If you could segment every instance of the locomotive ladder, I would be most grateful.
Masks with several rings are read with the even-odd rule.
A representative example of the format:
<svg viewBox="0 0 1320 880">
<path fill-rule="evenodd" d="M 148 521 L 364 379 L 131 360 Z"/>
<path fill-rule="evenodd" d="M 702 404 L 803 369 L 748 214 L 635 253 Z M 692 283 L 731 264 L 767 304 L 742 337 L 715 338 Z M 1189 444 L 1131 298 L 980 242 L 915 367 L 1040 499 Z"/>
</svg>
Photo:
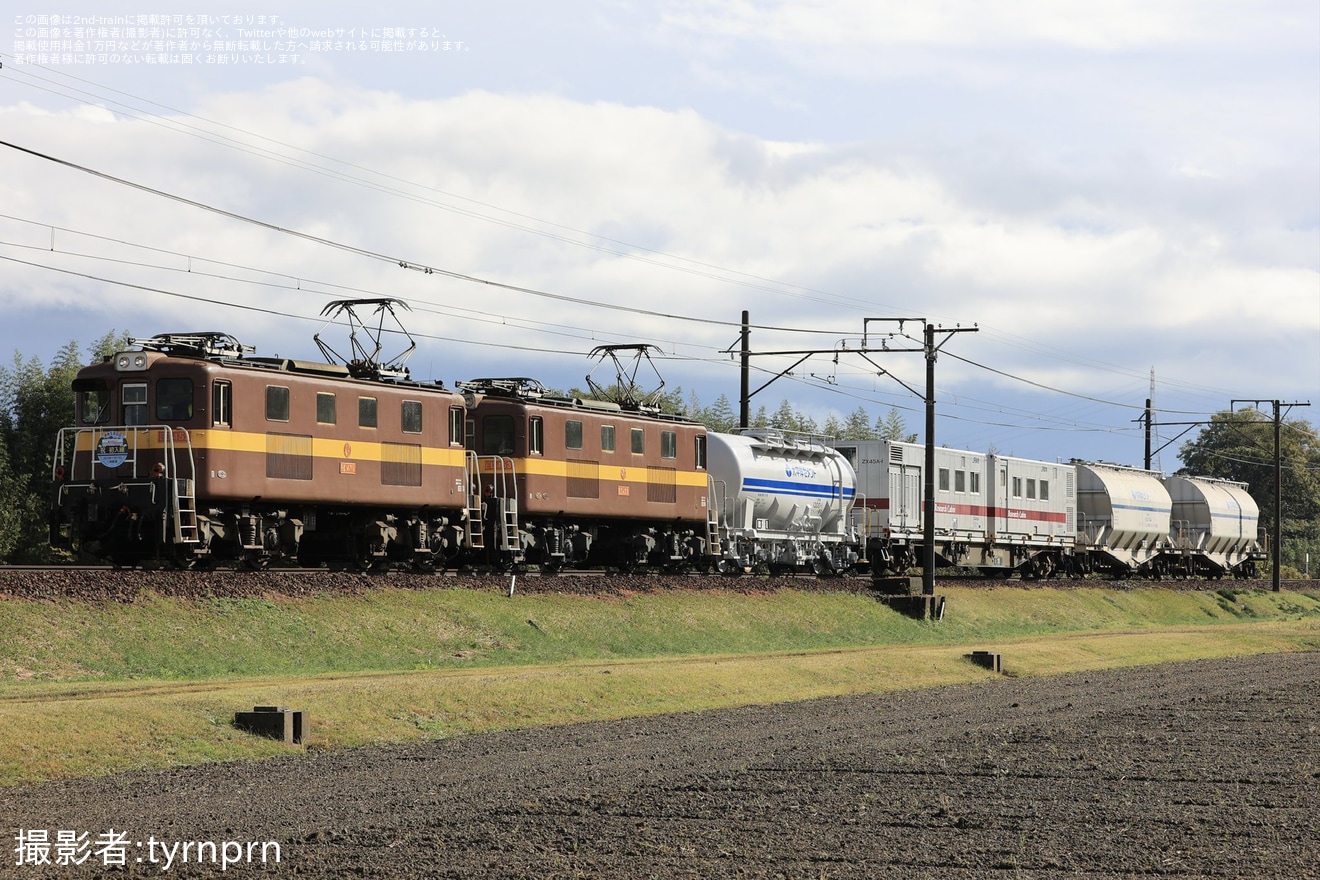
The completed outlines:
<svg viewBox="0 0 1320 880">
<path fill-rule="evenodd" d="M 466 537 L 468 546 L 473 549 L 480 550 L 485 548 L 484 524 L 482 507 L 479 463 L 475 452 L 467 451 L 465 465 L 468 490 L 467 497 Z"/>
<path fill-rule="evenodd" d="M 710 556 L 718 556 L 721 551 L 719 540 L 719 513 L 716 500 L 716 486 L 714 477 L 708 474 L 708 489 L 706 509 L 706 554 Z"/>
<path fill-rule="evenodd" d="M 194 544 L 199 542 L 194 480 L 185 478 L 176 478 L 171 480 L 173 509 L 173 541 L 177 544 Z"/>
</svg>

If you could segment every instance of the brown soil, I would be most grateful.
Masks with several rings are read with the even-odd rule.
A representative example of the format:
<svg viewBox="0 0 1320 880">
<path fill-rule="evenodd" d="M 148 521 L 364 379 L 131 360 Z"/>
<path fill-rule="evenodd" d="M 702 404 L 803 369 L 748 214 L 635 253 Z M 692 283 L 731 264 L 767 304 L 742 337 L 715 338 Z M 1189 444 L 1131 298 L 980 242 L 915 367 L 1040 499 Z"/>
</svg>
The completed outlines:
<svg viewBox="0 0 1320 880">
<path fill-rule="evenodd" d="M 422 745 L 300 754 L 272 761 L 211 766 L 0 791 L 0 825 L 11 840 L 0 877 L 63 877 L 62 868 L 15 865 L 18 829 L 90 831 L 91 841 L 110 829 L 128 834 L 127 875 L 162 876 L 163 851 L 150 850 L 148 841 L 278 841 L 282 860 L 264 870 L 310 877 L 863 878 L 1316 877 L 1320 854 L 1320 654 L 1297 654 L 1192 663 L 856 697 L 462 738 Z M 220 876 L 220 865 L 174 862 L 166 876 Z M 125 876 L 92 855 L 77 873 Z M 261 867 L 229 866 L 241 876 Z"/>
</svg>

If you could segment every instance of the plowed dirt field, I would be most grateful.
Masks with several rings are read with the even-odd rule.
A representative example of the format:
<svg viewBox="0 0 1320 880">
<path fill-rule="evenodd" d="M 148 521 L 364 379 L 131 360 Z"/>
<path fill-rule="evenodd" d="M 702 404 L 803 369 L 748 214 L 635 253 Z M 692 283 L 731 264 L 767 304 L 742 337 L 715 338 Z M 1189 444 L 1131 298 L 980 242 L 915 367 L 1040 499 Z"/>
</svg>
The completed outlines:
<svg viewBox="0 0 1320 880">
<path fill-rule="evenodd" d="M 275 872 L 303 877 L 604 878 L 981 878 L 1214 877 L 1306 878 L 1320 876 L 1320 655 L 1298 653 L 1089 673 L 1046 679 L 996 679 L 990 683 L 454 739 L 418 746 L 313 752 L 261 763 L 226 764 L 0 791 L 0 821 L 11 841 L 0 876 L 222 876 L 207 847 L 181 848 L 184 842 L 236 843 L 279 843 L 278 865 L 271 846 L 229 865 L 225 875 Z M 80 869 L 31 864 L 43 850 L 30 831 L 45 830 L 53 862 L 60 830 L 89 834 Z M 124 835 L 124 867 L 107 866 L 96 844 L 111 829 Z"/>
</svg>

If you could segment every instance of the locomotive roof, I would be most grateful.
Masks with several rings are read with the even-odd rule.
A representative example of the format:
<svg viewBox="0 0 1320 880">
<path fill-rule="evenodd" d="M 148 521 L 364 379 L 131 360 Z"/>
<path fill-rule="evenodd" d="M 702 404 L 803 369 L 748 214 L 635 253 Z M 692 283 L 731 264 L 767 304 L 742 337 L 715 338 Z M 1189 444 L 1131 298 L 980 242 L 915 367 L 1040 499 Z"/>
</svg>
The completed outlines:
<svg viewBox="0 0 1320 880">
<path fill-rule="evenodd" d="M 526 377 L 486 377 L 457 382 L 456 386 L 459 391 L 468 394 L 527 403 L 540 406 L 573 409 L 603 413 L 618 413 L 659 420 L 688 423 L 695 423 L 692 419 L 685 416 L 663 412 L 651 407 L 626 407 L 615 402 L 557 395 L 552 393 L 537 379 Z"/>
<path fill-rule="evenodd" d="M 271 370 L 281 372 L 347 380 L 352 379 L 386 385 L 448 390 L 440 380 L 430 383 L 415 382 L 408 378 L 390 374 L 374 375 L 359 375 L 348 366 L 340 364 L 275 357 L 253 357 L 254 347 L 242 343 L 235 337 L 219 331 L 201 331 L 197 332 L 160 334 L 144 339 L 132 338 L 128 341 L 145 352 L 154 352 L 169 358 L 201 360 L 227 367 Z M 124 351 L 105 357 L 105 363 L 117 363 Z"/>
</svg>

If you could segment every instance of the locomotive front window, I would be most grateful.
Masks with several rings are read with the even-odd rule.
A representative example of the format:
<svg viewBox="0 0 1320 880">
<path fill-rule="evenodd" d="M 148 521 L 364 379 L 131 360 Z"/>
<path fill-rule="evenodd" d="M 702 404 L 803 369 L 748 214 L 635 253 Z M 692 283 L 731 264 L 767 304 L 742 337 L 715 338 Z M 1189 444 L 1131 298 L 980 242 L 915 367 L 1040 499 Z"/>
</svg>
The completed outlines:
<svg viewBox="0 0 1320 880">
<path fill-rule="evenodd" d="M 324 392 L 317 392 L 317 422 L 323 424 L 337 424 L 337 398 L 334 393 Z"/>
<path fill-rule="evenodd" d="M 128 426 L 147 425 L 148 410 L 147 405 L 147 383 L 125 383 L 121 389 L 123 408 L 124 424 Z"/>
<path fill-rule="evenodd" d="M 376 428 L 378 423 L 377 420 L 377 399 L 369 397 L 359 397 L 359 426 L 366 428 Z"/>
<path fill-rule="evenodd" d="M 677 437 L 676 432 L 668 431 L 661 431 L 661 455 L 662 459 L 676 459 L 677 455 Z"/>
<path fill-rule="evenodd" d="M 290 415 L 290 388 L 283 386 L 266 386 L 266 419 L 270 421 L 289 421 Z"/>
<path fill-rule="evenodd" d="M 583 447 L 583 422 L 576 420 L 567 420 L 565 424 L 565 449 L 581 450 Z"/>
<path fill-rule="evenodd" d="M 639 428 L 635 428 L 631 430 L 631 451 L 635 454 L 644 454 L 645 450 L 645 437 L 644 430 Z"/>
<path fill-rule="evenodd" d="M 169 378 L 159 380 L 156 385 L 155 411 L 157 422 L 169 422 L 186 421 L 192 418 L 194 408 L 192 380 L 187 378 Z"/>
<path fill-rule="evenodd" d="M 110 402 L 111 398 L 109 387 L 102 382 L 96 387 L 79 390 L 79 417 L 84 423 L 93 424 L 103 423 L 109 420 L 111 412 Z"/>
<path fill-rule="evenodd" d="M 487 415 L 482 420 L 481 453 L 485 455 L 511 455 L 514 451 L 514 421 L 511 415 Z"/>
<path fill-rule="evenodd" d="M 418 401 L 401 401 L 401 428 L 404 433 L 412 433 L 417 434 L 422 432 L 423 421 L 422 412 L 422 404 Z"/>
</svg>

